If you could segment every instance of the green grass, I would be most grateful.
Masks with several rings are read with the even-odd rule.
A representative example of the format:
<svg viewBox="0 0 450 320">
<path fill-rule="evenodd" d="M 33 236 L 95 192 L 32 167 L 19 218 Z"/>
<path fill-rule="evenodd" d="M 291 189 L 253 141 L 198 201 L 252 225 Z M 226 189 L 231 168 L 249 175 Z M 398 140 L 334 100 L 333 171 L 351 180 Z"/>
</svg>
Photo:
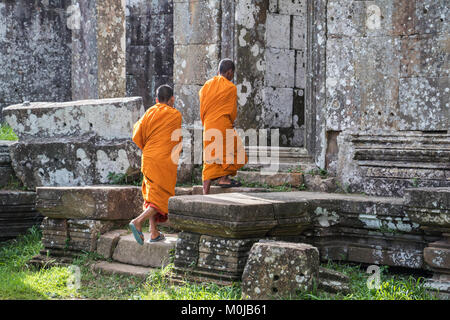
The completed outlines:
<svg viewBox="0 0 450 320">
<path fill-rule="evenodd" d="M 0 140 L 5 140 L 14 141 L 18 140 L 18 138 L 16 134 L 15 134 L 10 126 L 6 124 L 0 124 Z"/>
<path fill-rule="evenodd" d="M 168 275 L 173 268 L 172 264 L 162 269 L 153 272 L 145 279 L 137 277 L 120 275 L 106 275 L 92 271 L 91 264 L 104 259 L 95 253 L 84 253 L 74 260 L 73 264 L 79 267 L 81 272 L 81 287 L 77 290 L 67 285 L 72 277 L 72 273 L 68 267 L 49 267 L 41 270 L 29 265 L 29 260 L 42 249 L 41 234 L 38 228 L 34 227 L 25 235 L 20 237 L 16 240 L 0 243 L 0 299 L 93 299 L 122 300 L 211 300 L 240 300 L 242 296 L 239 282 L 229 286 L 220 286 L 211 283 L 201 284 L 196 284 L 185 281 L 183 285 L 173 285 L 169 280 Z M 405 274 L 388 273 L 388 267 L 381 267 L 381 289 L 368 289 L 367 284 L 368 275 L 363 267 L 356 265 L 330 262 L 322 265 L 323 266 L 344 273 L 350 278 L 350 285 L 351 293 L 346 295 L 340 294 L 333 295 L 313 289 L 309 292 L 304 292 L 288 299 L 325 300 L 427 300 L 434 298 L 423 288 L 423 278 Z"/>
</svg>

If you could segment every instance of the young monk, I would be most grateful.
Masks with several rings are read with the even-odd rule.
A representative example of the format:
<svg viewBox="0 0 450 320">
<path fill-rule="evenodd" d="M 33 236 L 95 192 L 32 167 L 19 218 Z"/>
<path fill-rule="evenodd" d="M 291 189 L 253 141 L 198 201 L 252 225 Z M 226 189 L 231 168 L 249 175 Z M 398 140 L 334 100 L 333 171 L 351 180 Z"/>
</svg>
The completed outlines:
<svg viewBox="0 0 450 320">
<path fill-rule="evenodd" d="M 142 157 L 141 170 L 143 174 L 142 192 L 144 200 L 143 211 L 138 217 L 131 221 L 129 225 L 137 242 L 142 245 L 144 240 L 142 229 L 143 224 L 148 218 L 150 221 L 150 238 L 147 242 L 154 242 L 164 240 L 164 235 L 158 231 L 157 224 L 168 220 L 168 199 L 175 194 L 175 188 L 177 176 L 177 167 L 180 151 L 181 153 L 181 138 L 177 141 L 172 141 L 172 135 L 174 131 L 181 129 L 182 117 L 180 112 L 174 108 L 174 100 L 173 91 L 171 87 L 167 85 L 162 85 L 157 89 L 156 94 L 157 95 L 156 104 L 147 110 L 140 120 L 134 125 L 132 141 L 142 150 Z"/>
<path fill-rule="evenodd" d="M 199 92 L 200 102 L 200 114 L 204 130 L 203 134 L 204 160 L 202 176 L 203 184 L 203 194 L 209 194 L 212 181 L 217 181 L 219 186 L 224 187 L 237 187 L 241 185 L 238 181 L 230 179 L 229 176 L 235 176 L 237 171 L 247 163 L 248 159 L 241 140 L 234 129 L 234 122 L 237 116 L 237 89 L 232 81 L 234 77 L 235 66 L 232 60 L 228 59 L 223 59 L 219 65 L 218 75 L 206 82 Z"/>
</svg>

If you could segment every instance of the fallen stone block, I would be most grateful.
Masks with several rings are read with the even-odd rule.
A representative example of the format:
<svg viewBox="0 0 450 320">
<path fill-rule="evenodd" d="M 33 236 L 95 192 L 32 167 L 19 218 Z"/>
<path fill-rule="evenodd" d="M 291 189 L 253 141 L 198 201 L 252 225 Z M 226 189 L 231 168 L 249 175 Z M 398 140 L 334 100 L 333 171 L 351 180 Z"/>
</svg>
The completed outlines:
<svg viewBox="0 0 450 320">
<path fill-rule="evenodd" d="M 250 252 L 242 277 L 242 295 L 244 299 L 266 299 L 295 297 L 301 292 L 312 290 L 314 283 L 314 279 L 317 279 L 319 271 L 319 251 L 314 247 L 307 244 L 276 241 L 265 241 L 254 244 Z"/>
</svg>

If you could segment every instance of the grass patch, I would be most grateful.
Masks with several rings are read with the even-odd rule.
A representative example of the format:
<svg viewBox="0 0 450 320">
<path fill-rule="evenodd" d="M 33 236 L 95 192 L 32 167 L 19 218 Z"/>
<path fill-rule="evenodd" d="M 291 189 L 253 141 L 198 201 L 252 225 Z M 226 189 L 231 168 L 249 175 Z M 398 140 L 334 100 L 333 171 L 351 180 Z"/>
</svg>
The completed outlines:
<svg viewBox="0 0 450 320">
<path fill-rule="evenodd" d="M 0 124 L 0 140 L 17 141 L 18 139 L 17 135 L 14 132 L 10 126 L 6 124 Z"/>
<path fill-rule="evenodd" d="M 137 277 L 120 275 L 106 275 L 92 271 L 91 265 L 104 258 L 95 253 L 84 253 L 74 260 L 73 264 L 79 267 L 81 272 L 81 285 L 78 291 L 68 285 L 73 275 L 69 267 L 52 267 L 44 269 L 37 269 L 29 265 L 28 261 L 42 249 L 41 233 L 37 227 L 33 227 L 27 234 L 17 239 L 0 244 L 0 299 L 92 299 L 125 300 L 240 300 L 242 296 L 240 283 L 236 283 L 230 286 L 220 286 L 212 283 L 196 284 L 185 281 L 183 285 L 176 286 L 170 283 L 168 276 L 172 270 L 173 265 L 154 271 L 145 279 Z M 345 263 L 328 262 L 321 266 L 344 273 L 350 278 L 350 285 L 351 293 L 346 295 L 340 294 L 333 295 L 314 289 L 309 292 L 305 292 L 287 299 L 328 300 L 431 300 L 435 298 L 423 288 L 423 278 L 407 274 L 400 274 L 389 272 L 389 267 L 380 267 L 380 275 L 381 285 L 379 289 L 368 289 L 367 280 L 369 276 L 361 266 Z"/>
</svg>

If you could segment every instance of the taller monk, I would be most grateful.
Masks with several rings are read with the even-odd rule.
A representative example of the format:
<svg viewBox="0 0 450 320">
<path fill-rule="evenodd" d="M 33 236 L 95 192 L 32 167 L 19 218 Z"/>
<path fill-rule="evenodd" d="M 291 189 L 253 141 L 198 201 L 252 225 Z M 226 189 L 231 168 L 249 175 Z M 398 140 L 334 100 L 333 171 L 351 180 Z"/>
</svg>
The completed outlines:
<svg viewBox="0 0 450 320">
<path fill-rule="evenodd" d="M 174 100 L 173 91 L 171 87 L 167 85 L 162 85 L 157 89 L 156 96 L 157 94 L 156 104 L 147 110 L 140 120 L 134 125 L 132 141 L 142 150 L 141 172 L 143 173 L 142 192 L 144 200 L 143 211 L 138 217 L 131 221 L 129 225 L 137 242 L 142 245 L 144 240 L 144 236 L 142 232 L 142 225 L 146 220 L 150 220 L 150 238 L 147 242 L 154 242 L 164 240 L 164 235 L 158 231 L 157 224 L 167 221 L 168 217 L 168 199 L 175 194 L 175 188 L 177 177 L 177 168 L 179 156 L 181 149 L 181 131 L 182 117 L 180 112 L 174 108 Z"/>
<path fill-rule="evenodd" d="M 224 59 L 220 62 L 217 76 L 207 81 L 199 92 L 200 104 L 200 115 L 203 126 L 203 146 L 204 150 L 203 157 L 203 170 L 202 174 L 203 186 L 203 194 L 209 194 L 212 181 L 216 181 L 220 187 L 237 187 L 241 185 L 239 182 L 229 178 L 229 176 L 235 176 L 238 170 L 246 164 L 248 160 L 242 141 L 234 129 L 234 122 L 237 116 L 237 89 L 232 81 L 234 77 L 235 70 L 235 66 L 232 60 L 228 59 Z"/>
</svg>

